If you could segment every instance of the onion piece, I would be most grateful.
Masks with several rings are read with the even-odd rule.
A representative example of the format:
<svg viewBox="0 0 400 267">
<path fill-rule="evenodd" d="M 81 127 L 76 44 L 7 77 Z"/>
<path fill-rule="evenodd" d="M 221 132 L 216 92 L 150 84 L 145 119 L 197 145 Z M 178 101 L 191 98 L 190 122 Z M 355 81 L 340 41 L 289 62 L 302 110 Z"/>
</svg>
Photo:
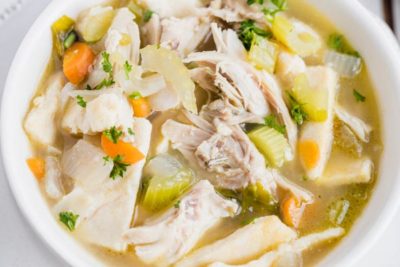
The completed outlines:
<svg viewBox="0 0 400 267">
<path fill-rule="evenodd" d="M 351 78 L 354 77 L 360 73 L 362 68 L 362 59 L 359 57 L 354 56 L 336 52 L 332 50 L 330 50 L 326 53 L 325 58 L 325 64 L 333 69 L 342 76 Z"/>
</svg>

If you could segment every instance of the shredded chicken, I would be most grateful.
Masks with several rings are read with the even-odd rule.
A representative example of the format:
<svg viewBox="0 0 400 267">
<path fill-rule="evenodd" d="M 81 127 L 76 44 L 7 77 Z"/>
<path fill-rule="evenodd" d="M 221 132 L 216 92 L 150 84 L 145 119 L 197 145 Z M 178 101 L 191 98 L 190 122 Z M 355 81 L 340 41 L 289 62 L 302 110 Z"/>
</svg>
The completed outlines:
<svg viewBox="0 0 400 267">
<path fill-rule="evenodd" d="M 295 240 L 297 237 L 297 233 L 293 230 L 282 223 L 278 217 L 274 216 L 266 216 L 255 220 L 254 222 L 234 232 L 234 233 L 223 239 L 194 251 L 174 266 L 179 267 L 185 267 L 206 266 L 215 262 L 234 263 L 238 261 L 243 261 L 250 260 L 264 252 L 274 248 L 280 244 Z"/>
<path fill-rule="evenodd" d="M 256 260 L 251 261 L 245 264 L 233 265 L 220 262 L 208 265 L 208 267 L 269 267 L 276 266 L 295 267 L 299 267 L 303 266 L 303 262 L 300 253 L 324 242 L 334 239 L 338 238 L 346 233 L 343 228 L 332 228 L 325 231 L 318 233 L 311 234 L 300 238 L 290 242 L 279 245 L 277 249 L 269 252 L 265 254 L 260 258 Z"/>
<path fill-rule="evenodd" d="M 24 123 L 24 127 L 28 135 L 35 141 L 44 146 L 54 146 L 57 134 L 56 115 L 59 110 L 61 102 L 61 91 L 65 83 L 65 79 L 61 73 L 56 73 L 51 79 L 43 95 L 36 97 L 33 101 L 33 107 L 29 112 Z"/>
<path fill-rule="evenodd" d="M 125 239 L 130 243 L 134 244 L 136 253 L 141 260 L 148 264 L 152 263 L 164 266 L 172 264 L 181 258 L 193 248 L 206 231 L 218 223 L 222 218 L 234 215 L 238 209 L 238 205 L 234 202 L 229 200 L 225 200 L 216 193 L 213 187 L 208 181 L 202 180 L 192 188 L 190 192 L 179 201 L 179 208 L 172 207 L 159 217 L 146 222 L 145 225 L 130 229 L 125 235 Z"/>
</svg>

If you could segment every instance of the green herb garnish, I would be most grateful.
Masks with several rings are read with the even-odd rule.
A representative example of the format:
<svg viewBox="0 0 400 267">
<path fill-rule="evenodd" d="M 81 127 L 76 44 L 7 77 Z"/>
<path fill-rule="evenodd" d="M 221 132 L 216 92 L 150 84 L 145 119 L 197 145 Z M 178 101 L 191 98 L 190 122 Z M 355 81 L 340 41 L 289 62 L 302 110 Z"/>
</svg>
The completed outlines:
<svg viewBox="0 0 400 267">
<path fill-rule="evenodd" d="M 247 0 L 247 4 L 250 5 L 255 4 L 256 3 L 261 5 L 264 4 L 264 0 Z"/>
<path fill-rule="evenodd" d="M 302 125 L 307 119 L 307 114 L 302 107 L 302 105 L 296 101 L 296 99 L 289 93 L 288 93 L 290 105 L 291 106 L 290 113 L 295 122 L 299 125 Z"/>
<path fill-rule="evenodd" d="M 365 102 L 366 98 L 365 96 L 364 96 L 356 90 L 354 88 L 353 93 L 353 95 L 355 98 L 357 102 Z"/>
<path fill-rule="evenodd" d="M 80 105 L 82 108 L 86 108 L 87 104 L 87 103 L 82 96 L 79 95 L 75 98 L 77 98 L 77 102 L 79 106 Z"/>
<path fill-rule="evenodd" d="M 278 120 L 275 115 L 270 115 L 265 118 L 265 125 L 269 127 L 274 129 L 283 134 L 286 134 L 286 127 L 278 122 Z"/>
<path fill-rule="evenodd" d="M 59 219 L 70 231 L 74 231 L 75 229 L 76 222 L 79 217 L 79 215 L 75 214 L 72 212 L 62 212 L 60 213 L 59 214 Z"/>
<path fill-rule="evenodd" d="M 65 49 L 67 49 L 71 47 L 75 42 L 78 38 L 77 34 L 73 31 L 71 31 L 67 36 L 64 41 L 63 44 Z"/>
<path fill-rule="evenodd" d="M 137 100 L 138 99 L 142 98 L 142 96 L 140 92 L 138 91 L 133 92 L 130 96 L 129 94 L 129 98 Z"/>
<path fill-rule="evenodd" d="M 273 5 L 273 7 L 266 9 L 268 8 L 264 8 L 263 11 L 264 15 L 265 14 L 267 20 L 271 22 L 272 22 L 276 15 L 277 14 L 281 12 L 286 11 L 288 7 L 287 0 L 271 0 L 271 2 Z"/>
<path fill-rule="evenodd" d="M 113 69 L 112 65 L 110 61 L 110 54 L 104 51 L 101 55 L 102 55 L 103 60 L 102 61 L 102 66 L 103 70 L 107 73 L 111 73 Z"/>
<path fill-rule="evenodd" d="M 263 37 L 268 38 L 272 36 L 272 34 L 271 33 L 256 26 L 254 21 L 252 20 L 246 20 L 241 23 L 239 30 L 239 39 L 240 39 L 247 50 L 250 50 L 251 46 L 253 43 L 253 41 L 257 35 Z"/>
<path fill-rule="evenodd" d="M 154 13 L 154 12 L 150 10 L 146 10 L 144 13 L 143 18 L 144 22 L 146 22 L 150 21 L 150 20 L 152 17 Z"/>
<path fill-rule="evenodd" d="M 129 80 L 129 75 L 132 70 L 132 65 L 130 65 L 128 61 L 125 61 L 124 66 L 124 70 L 126 77 L 127 80 Z"/>
<path fill-rule="evenodd" d="M 113 163 L 114 165 L 109 177 L 114 180 L 119 177 L 123 178 L 124 175 L 127 170 L 127 167 L 130 166 L 130 165 L 123 162 L 123 160 L 122 156 L 118 155 L 113 159 Z"/>
<path fill-rule="evenodd" d="M 104 135 L 115 144 L 119 143 L 118 142 L 118 140 L 123 134 L 123 132 L 119 130 L 117 130 L 115 126 L 103 132 Z"/>
<path fill-rule="evenodd" d="M 133 132 L 132 128 L 128 128 L 128 133 L 133 136 L 134 134 L 135 136 L 134 130 Z"/>
<path fill-rule="evenodd" d="M 340 34 L 334 33 L 335 34 L 331 34 L 328 39 L 327 44 L 329 48 L 339 53 L 341 53 L 357 57 L 361 57 L 359 53 L 356 51 L 350 48 L 344 36 Z"/>
<path fill-rule="evenodd" d="M 179 199 L 174 205 L 174 206 L 176 209 L 180 208 L 180 204 L 181 202 Z"/>
</svg>

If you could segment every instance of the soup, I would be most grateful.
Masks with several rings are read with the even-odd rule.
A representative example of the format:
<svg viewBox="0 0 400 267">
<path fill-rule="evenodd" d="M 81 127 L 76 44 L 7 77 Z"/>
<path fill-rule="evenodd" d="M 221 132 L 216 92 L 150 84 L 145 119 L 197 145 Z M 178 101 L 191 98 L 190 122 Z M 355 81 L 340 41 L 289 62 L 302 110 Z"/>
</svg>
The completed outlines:
<svg viewBox="0 0 400 267">
<path fill-rule="evenodd" d="M 122 1 L 109 1 L 82 11 L 76 19 L 64 15 L 52 25 L 54 49 L 51 60 L 26 116 L 24 126 L 35 153 L 27 161 L 59 225 L 109 266 L 314 266 L 349 232 L 372 194 L 382 149 L 378 108 L 367 70 L 361 57 L 331 23 L 304 1 L 219 0 L 207 1 Z"/>
</svg>

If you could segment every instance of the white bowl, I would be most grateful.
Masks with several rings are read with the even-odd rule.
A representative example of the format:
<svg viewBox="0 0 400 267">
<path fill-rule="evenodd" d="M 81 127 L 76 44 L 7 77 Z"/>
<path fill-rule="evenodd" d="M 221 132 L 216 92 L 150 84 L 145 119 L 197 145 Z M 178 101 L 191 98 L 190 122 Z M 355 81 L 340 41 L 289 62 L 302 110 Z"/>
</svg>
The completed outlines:
<svg viewBox="0 0 400 267">
<path fill-rule="evenodd" d="M 400 51 L 394 37 L 387 28 L 357 1 L 341 0 L 330 1 L 308 0 L 337 25 L 339 30 L 344 33 L 354 46 L 364 57 L 376 90 L 382 118 L 383 139 L 385 146 L 378 182 L 371 200 L 363 214 L 344 241 L 320 264 L 324 266 L 349 266 L 356 263 L 384 230 L 397 210 L 400 198 L 400 163 L 400 127 L 399 123 L 400 113 Z M 21 45 L 10 70 L 3 97 L 1 111 L 1 143 L 3 160 L 10 186 L 21 210 L 38 234 L 67 262 L 73 266 L 104 266 L 95 256 L 86 250 L 58 225 L 39 190 L 37 183 L 25 163 L 25 159 L 32 155 L 30 145 L 22 127 L 22 122 L 27 109 L 49 59 L 52 44 L 51 40 L 50 25 L 63 14 L 75 17 L 79 11 L 98 3 L 103 0 L 55 0 L 50 4 L 33 25 Z"/>
</svg>

